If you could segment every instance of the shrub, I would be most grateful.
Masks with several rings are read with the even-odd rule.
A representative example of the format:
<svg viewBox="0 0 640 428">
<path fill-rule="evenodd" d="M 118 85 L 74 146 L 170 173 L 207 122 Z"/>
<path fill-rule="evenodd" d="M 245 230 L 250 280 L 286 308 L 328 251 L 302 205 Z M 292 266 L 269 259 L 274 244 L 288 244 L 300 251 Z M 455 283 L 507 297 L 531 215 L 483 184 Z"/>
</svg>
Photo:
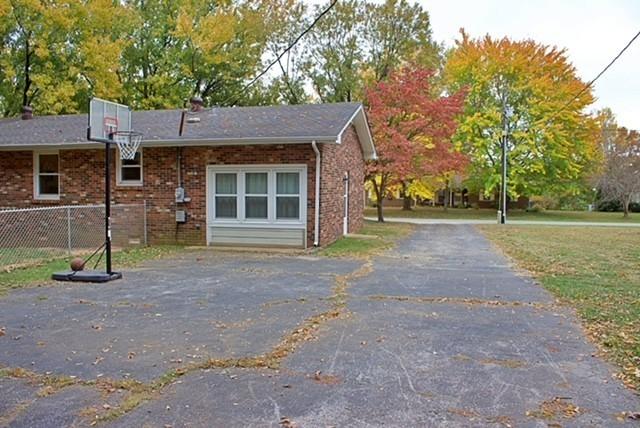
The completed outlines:
<svg viewBox="0 0 640 428">
<path fill-rule="evenodd" d="M 597 206 L 597 211 L 614 212 L 618 212 L 623 210 L 622 205 L 619 201 L 598 201 Z"/>
</svg>

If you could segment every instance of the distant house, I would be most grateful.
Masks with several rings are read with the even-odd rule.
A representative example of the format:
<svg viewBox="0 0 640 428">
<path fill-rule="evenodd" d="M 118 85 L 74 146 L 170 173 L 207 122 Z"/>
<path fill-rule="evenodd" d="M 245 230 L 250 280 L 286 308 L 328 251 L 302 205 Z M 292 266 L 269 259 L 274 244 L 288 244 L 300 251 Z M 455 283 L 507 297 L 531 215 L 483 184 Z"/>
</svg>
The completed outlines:
<svg viewBox="0 0 640 428">
<path fill-rule="evenodd" d="M 148 230 L 150 243 L 177 242 L 201 245 L 252 245 L 306 247 L 331 243 L 344 234 L 357 231 L 363 224 L 365 160 L 375 158 L 376 154 L 366 116 L 361 103 L 338 103 L 309 105 L 200 109 L 198 105 L 193 106 L 193 115 L 201 120 L 185 123 L 182 135 L 178 135 L 182 110 L 135 111 L 132 116 L 133 128 L 145 134 L 142 145 L 133 161 L 121 161 L 117 155 L 113 156 L 112 194 L 114 203 L 146 202 L 148 209 Z M 104 145 L 86 139 L 87 114 L 33 117 L 26 113 L 23 118 L 0 119 L 0 208 L 103 203 Z M 175 198 L 178 187 L 184 188 L 184 198 Z"/>
</svg>

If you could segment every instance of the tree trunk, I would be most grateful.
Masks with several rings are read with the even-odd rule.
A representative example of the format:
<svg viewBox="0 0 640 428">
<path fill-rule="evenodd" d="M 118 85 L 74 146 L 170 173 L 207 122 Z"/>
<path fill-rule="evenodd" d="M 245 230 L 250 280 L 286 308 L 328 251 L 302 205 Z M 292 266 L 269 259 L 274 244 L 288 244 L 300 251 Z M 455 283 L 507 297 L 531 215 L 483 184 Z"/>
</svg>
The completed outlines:
<svg viewBox="0 0 640 428">
<path fill-rule="evenodd" d="M 403 205 L 402 210 L 405 211 L 411 211 L 412 209 L 412 204 L 413 200 L 412 199 L 408 194 L 408 188 L 407 184 L 403 180 L 402 184 L 402 188 L 401 195 L 403 199 Z"/>
<path fill-rule="evenodd" d="M 30 75 L 30 71 L 31 63 L 30 64 L 31 55 L 30 38 L 31 34 L 29 32 L 26 36 L 25 45 L 25 55 L 24 72 L 24 76 L 25 82 L 22 97 L 22 106 L 30 106 L 30 101 L 28 95 L 29 90 L 32 82 Z"/>
<path fill-rule="evenodd" d="M 448 210 L 450 194 L 449 183 L 448 179 L 446 182 L 446 184 L 444 196 L 444 204 L 443 202 L 444 211 L 447 212 Z"/>
<path fill-rule="evenodd" d="M 377 204 L 377 212 L 378 222 L 384 222 L 382 200 L 379 200 Z"/>
<path fill-rule="evenodd" d="M 630 196 L 624 199 L 623 203 L 624 212 L 623 216 L 625 219 L 629 217 L 629 212 L 630 198 L 631 200 Z"/>
<path fill-rule="evenodd" d="M 376 183 L 375 177 L 371 179 L 371 181 L 376 195 L 377 203 L 376 205 L 377 211 L 378 222 L 384 222 L 383 209 L 383 200 L 384 200 L 383 196 L 384 192 L 383 193 L 384 178 L 381 182 L 379 186 L 377 182 Z"/>
</svg>

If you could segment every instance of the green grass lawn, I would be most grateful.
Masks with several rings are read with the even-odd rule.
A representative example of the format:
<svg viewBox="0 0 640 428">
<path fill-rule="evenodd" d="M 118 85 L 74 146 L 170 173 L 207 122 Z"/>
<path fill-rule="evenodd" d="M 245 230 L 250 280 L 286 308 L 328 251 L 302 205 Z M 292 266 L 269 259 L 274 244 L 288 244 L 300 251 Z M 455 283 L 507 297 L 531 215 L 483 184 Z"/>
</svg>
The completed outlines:
<svg viewBox="0 0 640 428">
<path fill-rule="evenodd" d="M 532 272 L 542 285 L 563 302 L 576 308 L 586 330 L 608 357 L 622 368 L 620 376 L 626 383 L 636 389 L 640 388 L 640 229 L 524 226 L 511 226 L 503 227 L 489 225 L 478 228 L 520 266 Z"/>
<path fill-rule="evenodd" d="M 45 261 L 38 265 L 15 269 L 8 272 L 0 271 L 0 295 L 12 289 L 51 282 L 51 273 L 69 269 L 69 258 L 65 258 Z M 146 260 L 167 256 L 184 247 L 178 246 L 168 246 L 156 246 L 142 247 L 123 250 L 113 252 L 112 261 L 115 270 L 124 267 L 132 267 Z M 87 268 L 93 267 L 92 261 L 88 263 Z M 101 262 L 101 266 L 104 266 L 104 262 Z"/>
<path fill-rule="evenodd" d="M 393 246 L 396 241 L 404 237 L 408 236 L 413 228 L 411 225 L 398 223 L 379 223 L 371 221 L 365 221 L 364 228 L 357 234 L 363 236 L 351 236 L 343 237 L 324 249 L 320 250 L 319 254 L 331 257 L 365 257 L 380 252 Z"/>
<path fill-rule="evenodd" d="M 21 247 L 17 248 L 0 248 L 0 270 L 11 270 L 15 267 L 29 266 L 38 264 L 46 260 L 51 260 L 55 258 L 61 258 L 65 257 L 67 253 L 67 249 L 59 248 L 32 248 Z"/>
<path fill-rule="evenodd" d="M 519 220 L 544 221 L 570 221 L 603 222 L 640 223 L 640 213 L 631 213 L 629 219 L 623 219 L 623 213 L 575 211 L 560 211 L 548 210 L 541 212 L 527 212 L 523 210 L 512 210 L 508 212 L 508 218 Z M 479 209 L 471 208 L 467 209 L 457 208 L 450 208 L 445 212 L 442 207 L 425 207 L 419 206 L 410 211 L 404 211 L 399 207 L 384 207 L 384 213 L 385 217 L 393 218 L 394 217 L 438 219 L 468 219 L 497 220 L 496 210 L 492 209 Z M 369 217 L 377 217 L 376 208 L 368 207 L 365 210 L 365 215 Z"/>
</svg>

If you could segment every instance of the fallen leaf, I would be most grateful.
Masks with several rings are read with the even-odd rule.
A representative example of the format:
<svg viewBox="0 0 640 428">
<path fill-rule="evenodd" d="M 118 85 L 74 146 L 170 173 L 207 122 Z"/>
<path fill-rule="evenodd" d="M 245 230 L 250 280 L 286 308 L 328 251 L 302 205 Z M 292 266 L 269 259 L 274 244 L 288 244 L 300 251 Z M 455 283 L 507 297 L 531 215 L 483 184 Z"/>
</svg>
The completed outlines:
<svg viewBox="0 0 640 428">
<path fill-rule="evenodd" d="M 627 414 L 626 412 L 626 416 L 628 419 L 635 420 L 640 420 L 640 412 L 628 412 Z"/>
<path fill-rule="evenodd" d="M 284 417 L 282 417 L 279 423 L 284 428 L 296 428 L 296 424 L 288 418 Z"/>
</svg>

